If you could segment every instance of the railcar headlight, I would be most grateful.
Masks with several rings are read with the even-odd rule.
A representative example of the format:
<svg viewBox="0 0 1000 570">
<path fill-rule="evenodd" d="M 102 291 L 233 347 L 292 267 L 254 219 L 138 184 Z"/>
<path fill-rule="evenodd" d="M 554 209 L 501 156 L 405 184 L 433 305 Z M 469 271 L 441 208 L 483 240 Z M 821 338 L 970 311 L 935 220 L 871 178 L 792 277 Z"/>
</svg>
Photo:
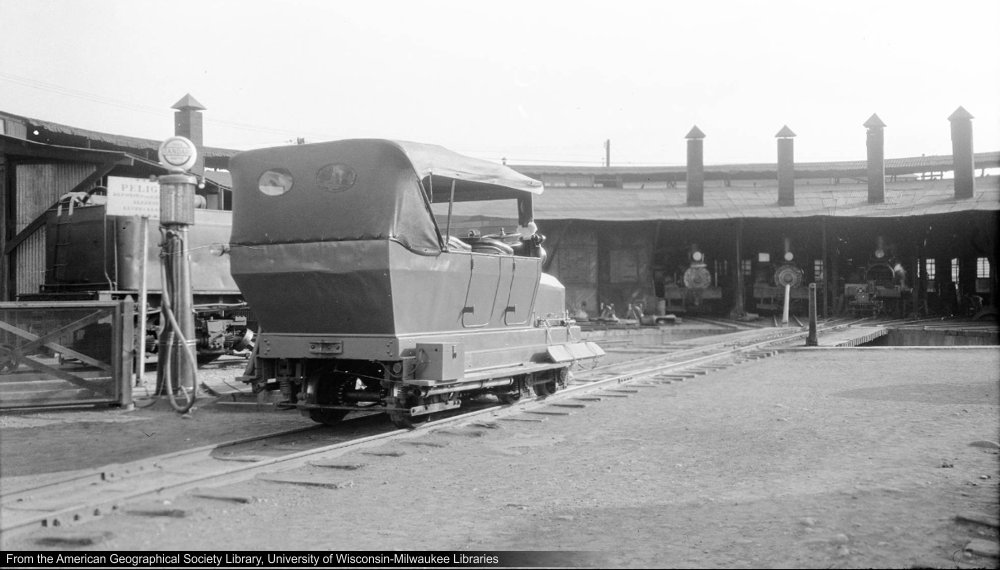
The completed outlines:
<svg viewBox="0 0 1000 570">
<path fill-rule="evenodd" d="M 789 251 L 784 253 L 784 257 L 785 261 L 789 262 L 793 261 L 794 257 L 793 253 Z"/>
<path fill-rule="evenodd" d="M 269 196 L 278 196 L 290 191 L 293 185 L 293 177 L 289 171 L 281 168 L 267 170 L 258 178 L 258 187 L 261 192 Z"/>
</svg>

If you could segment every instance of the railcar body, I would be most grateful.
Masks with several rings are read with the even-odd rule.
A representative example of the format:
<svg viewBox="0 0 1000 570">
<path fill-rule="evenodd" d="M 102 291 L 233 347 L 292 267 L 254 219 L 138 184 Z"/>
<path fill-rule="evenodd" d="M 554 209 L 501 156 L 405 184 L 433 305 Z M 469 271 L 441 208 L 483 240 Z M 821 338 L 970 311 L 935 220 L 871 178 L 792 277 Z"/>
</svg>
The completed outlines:
<svg viewBox="0 0 1000 570">
<path fill-rule="evenodd" d="M 143 277 L 137 260 L 145 258 L 149 313 L 145 343 L 147 351 L 155 353 L 162 291 L 160 271 L 160 236 L 156 219 L 148 223 L 147 248 L 143 252 L 140 217 L 108 215 L 103 203 L 59 208 L 46 213 L 46 279 L 39 293 L 19 296 L 21 300 L 67 301 L 72 300 L 111 300 L 130 296 L 137 299 Z M 204 363 L 232 351 L 250 348 L 252 341 L 251 315 L 230 273 L 228 257 L 219 255 L 219 246 L 228 242 L 232 221 L 231 212 L 197 209 L 195 213 L 195 224 L 189 228 L 188 245 L 190 252 L 193 297 L 196 314 L 197 353 L 199 361 Z"/>
<path fill-rule="evenodd" d="M 231 258 L 232 274 L 262 325 L 253 371 L 244 378 L 256 391 L 281 390 L 284 401 L 320 423 L 336 423 L 352 410 L 385 410 L 396 425 L 409 427 L 434 412 L 459 407 L 463 398 L 490 392 L 506 403 L 519 399 L 526 390 L 545 395 L 564 385 L 572 363 L 591 360 L 604 353 L 594 344 L 581 341 L 579 329 L 565 312 L 565 290 L 555 278 L 542 273 L 542 237 L 532 231 L 532 196 L 542 192 L 542 184 L 502 166 L 458 155 L 438 146 L 380 140 L 351 140 L 248 151 L 230 161 L 235 190 Z M 435 219 L 431 203 L 504 199 L 516 209 L 520 233 L 459 238 L 446 235 L 451 221 Z"/>
</svg>

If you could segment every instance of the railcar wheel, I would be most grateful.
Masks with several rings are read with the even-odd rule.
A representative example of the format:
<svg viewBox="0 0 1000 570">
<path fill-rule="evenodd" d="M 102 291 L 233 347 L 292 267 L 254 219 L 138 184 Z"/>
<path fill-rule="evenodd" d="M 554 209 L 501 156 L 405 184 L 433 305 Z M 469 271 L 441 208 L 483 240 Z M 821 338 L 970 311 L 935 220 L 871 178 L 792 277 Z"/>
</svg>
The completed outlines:
<svg viewBox="0 0 1000 570">
<path fill-rule="evenodd" d="M 199 367 L 213 362 L 218 359 L 222 356 L 221 354 L 209 353 L 198 353 L 196 356 L 197 363 Z"/>
<path fill-rule="evenodd" d="M 395 410 L 389 410 L 388 414 L 392 423 L 397 427 L 401 429 L 414 429 L 420 425 L 427 422 L 430 418 L 431 414 L 427 414 L 416 416 L 411 415 L 409 411 Z"/>
<path fill-rule="evenodd" d="M 496 393 L 497 398 L 501 404 L 507 405 L 511 405 L 516 403 L 521 400 L 522 394 L 521 390 L 519 389 L 515 391 L 504 392 L 500 392 Z"/>
<path fill-rule="evenodd" d="M 348 410 L 313 409 L 309 410 L 309 417 L 314 421 L 329 426 L 337 425 L 349 412 Z"/>
<path fill-rule="evenodd" d="M 543 382 L 533 384 L 532 388 L 537 397 L 542 398 L 553 395 L 560 389 L 566 386 L 569 380 L 570 374 L 568 368 L 562 368 L 549 372 L 544 376 L 550 380 Z"/>
<path fill-rule="evenodd" d="M 535 384 L 532 387 L 535 394 L 539 397 L 546 397 L 555 394 L 559 388 L 555 379 L 548 382 Z"/>
</svg>

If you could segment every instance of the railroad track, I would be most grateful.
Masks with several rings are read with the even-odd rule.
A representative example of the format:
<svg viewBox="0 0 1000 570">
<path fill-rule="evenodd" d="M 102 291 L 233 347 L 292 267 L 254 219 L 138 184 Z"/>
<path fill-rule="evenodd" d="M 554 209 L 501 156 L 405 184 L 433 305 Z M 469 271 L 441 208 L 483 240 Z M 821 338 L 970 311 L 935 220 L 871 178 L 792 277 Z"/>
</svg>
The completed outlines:
<svg viewBox="0 0 1000 570">
<path fill-rule="evenodd" d="M 622 384 L 642 380 L 662 383 L 688 379 L 743 362 L 771 356 L 781 347 L 805 338 L 807 331 L 798 328 L 752 330 L 720 335 L 721 340 L 664 354 L 654 354 L 604 366 L 598 366 L 578 373 L 565 389 L 547 398 L 520 402 L 506 407 L 478 404 L 478 409 L 464 410 L 427 423 L 417 430 L 396 429 L 388 425 L 380 413 L 358 416 L 343 423 L 344 429 L 329 430 L 319 426 L 310 426 L 181 451 L 124 464 L 118 464 L 78 473 L 69 478 L 0 495 L 0 536 L 7 537 L 18 532 L 76 524 L 117 511 L 127 504 L 146 499 L 165 499 L 187 492 L 212 498 L 226 498 L 208 487 L 239 482 L 262 474 L 293 469 L 360 449 L 378 446 L 390 441 L 423 436 L 429 430 L 471 422 L 486 415 L 500 417 L 525 413 L 591 392 L 615 388 Z M 859 321 L 828 321 L 818 328 L 822 331 L 847 327 Z M 280 442 L 292 438 L 296 446 L 282 446 Z M 302 445 L 304 435 L 309 438 L 308 445 Z"/>
</svg>

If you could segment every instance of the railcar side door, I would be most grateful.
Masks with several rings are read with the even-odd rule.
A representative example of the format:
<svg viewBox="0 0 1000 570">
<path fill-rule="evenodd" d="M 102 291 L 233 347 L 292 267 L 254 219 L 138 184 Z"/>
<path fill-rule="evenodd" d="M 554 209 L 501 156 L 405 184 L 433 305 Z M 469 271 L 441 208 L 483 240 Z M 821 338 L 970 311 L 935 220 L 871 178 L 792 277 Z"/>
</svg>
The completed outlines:
<svg viewBox="0 0 1000 570">
<path fill-rule="evenodd" d="M 514 256 L 513 260 L 509 294 L 505 310 L 504 322 L 508 325 L 522 325 L 528 322 L 532 314 L 541 274 L 541 262 L 540 258 Z"/>
<path fill-rule="evenodd" d="M 464 255 L 468 257 L 470 266 L 470 276 L 462 318 L 462 325 L 467 328 L 485 327 L 490 324 L 502 274 L 501 257 L 497 255 L 476 253 L 457 253 L 453 255 Z"/>
</svg>

